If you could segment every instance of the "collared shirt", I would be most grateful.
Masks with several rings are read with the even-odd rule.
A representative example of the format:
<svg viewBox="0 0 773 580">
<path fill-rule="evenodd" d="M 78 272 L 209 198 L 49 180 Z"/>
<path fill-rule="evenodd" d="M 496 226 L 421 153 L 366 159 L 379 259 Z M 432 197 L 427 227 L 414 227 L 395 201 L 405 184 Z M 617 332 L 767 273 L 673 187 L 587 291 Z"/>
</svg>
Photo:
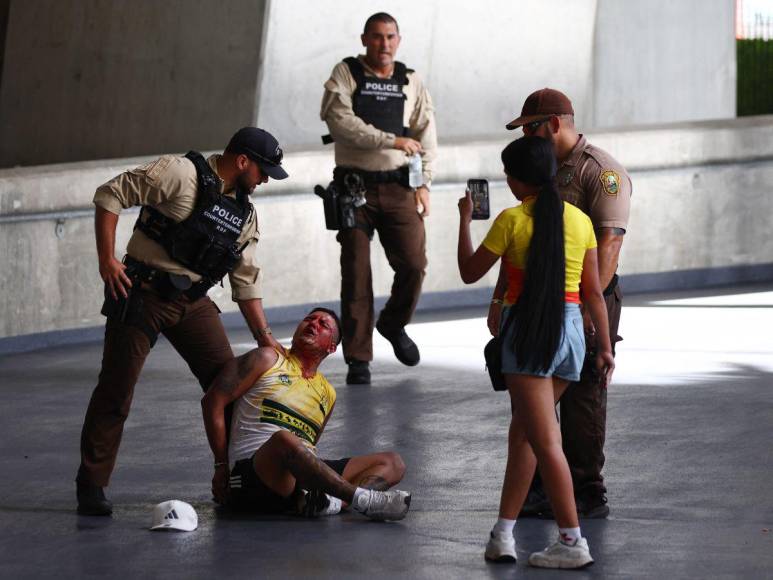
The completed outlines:
<svg viewBox="0 0 773 580">
<path fill-rule="evenodd" d="M 588 143 L 584 136 L 580 135 L 579 139 L 569 156 L 560 165 L 557 175 L 558 188 L 564 200 L 579 208 L 591 218 L 594 228 L 606 227 L 627 229 L 632 191 L 632 184 L 629 176 L 621 164 L 605 151 Z"/>
<path fill-rule="evenodd" d="M 149 205 L 178 223 L 189 217 L 194 210 L 198 189 L 196 168 L 185 156 L 166 155 L 150 163 L 120 174 L 97 189 L 93 201 L 95 205 L 117 215 L 124 209 L 134 206 Z M 239 263 L 229 275 L 233 301 L 262 298 L 261 270 L 258 266 L 256 252 L 259 235 L 256 212 L 252 211 L 237 241 L 240 247 L 245 244 Z M 201 276 L 191 271 L 172 259 L 161 245 L 148 237 L 140 229 L 135 229 L 127 246 L 127 255 L 152 267 L 171 273 L 189 276 L 194 283 L 200 280 Z M 207 159 L 210 166 L 217 175 L 218 154 Z M 231 197 L 235 197 L 234 189 L 225 192 L 225 183 L 220 179 L 220 192 Z"/>
<path fill-rule="evenodd" d="M 353 111 L 352 96 L 357 86 L 348 66 L 344 61 L 334 67 L 329 80 L 325 83 L 320 116 L 327 124 L 335 145 L 335 160 L 337 165 L 357 168 L 368 171 L 391 171 L 407 164 L 408 159 L 404 152 L 393 148 L 396 135 L 376 128 L 355 115 Z M 428 186 L 431 182 L 437 147 L 437 138 L 433 104 L 429 93 L 416 72 L 408 72 L 408 83 L 402 87 L 406 97 L 404 109 L 404 125 L 410 129 L 409 136 L 420 142 L 424 151 L 422 156 L 424 181 Z M 363 65 L 366 76 L 377 76 L 361 54 L 358 58 Z"/>
</svg>

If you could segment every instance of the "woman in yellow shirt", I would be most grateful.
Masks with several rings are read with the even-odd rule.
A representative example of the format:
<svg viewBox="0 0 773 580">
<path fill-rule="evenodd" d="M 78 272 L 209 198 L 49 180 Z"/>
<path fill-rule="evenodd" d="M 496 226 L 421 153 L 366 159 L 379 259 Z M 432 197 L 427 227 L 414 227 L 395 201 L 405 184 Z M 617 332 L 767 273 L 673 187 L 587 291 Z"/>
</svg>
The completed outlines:
<svg viewBox="0 0 773 580">
<path fill-rule="evenodd" d="M 530 554 L 529 565 L 551 568 L 579 568 L 593 563 L 586 539 L 581 536 L 568 464 L 562 450 L 560 429 L 555 417 L 555 405 L 570 382 L 578 380 L 585 352 L 580 302 L 588 309 L 598 332 L 597 367 L 608 382 L 614 368 L 605 309 L 599 281 L 595 235 L 589 218 L 573 205 L 562 202 L 555 184 L 557 162 L 550 142 L 540 137 L 527 136 L 510 143 L 501 153 L 509 188 L 522 205 L 503 211 L 496 219 L 483 243 L 474 252 L 470 234 L 472 203 L 469 193 L 459 201 L 460 219 L 458 261 L 462 281 L 469 284 L 478 281 L 501 257 L 507 277 L 507 289 L 502 299 L 506 306 L 502 318 L 502 369 L 511 399 L 512 417 L 509 433 L 507 466 L 501 496 L 499 518 L 490 535 L 485 554 L 486 560 L 516 562 L 514 533 L 515 520 L 525 500 L 535 469 L 538 465 L 559 527 L 559 540 L 544 550 Z"/>
</svg>

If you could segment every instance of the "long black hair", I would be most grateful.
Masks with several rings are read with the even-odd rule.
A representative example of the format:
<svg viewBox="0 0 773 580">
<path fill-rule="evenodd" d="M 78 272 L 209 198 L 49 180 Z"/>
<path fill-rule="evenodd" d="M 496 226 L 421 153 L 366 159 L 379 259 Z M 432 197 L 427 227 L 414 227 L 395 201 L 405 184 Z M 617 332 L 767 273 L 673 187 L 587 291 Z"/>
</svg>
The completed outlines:
<svg viewBox="0 0 773 580">
<path fill-rule="evenodd" d="M 523 288 L 515 307 L 515 335 L 513 345 L 519 365 L 523 368 L 537 372 L 547 372 L 560 344 L 564 321 L 565 279 L 565 257 L 563 215 L 563 204 L 555 183 L 557 163 L 551 142 L 543 138 L 534 136 L 525 136 L 510 143 L 501 153 L 506 175 L 528 184 L 539 186 L 539 193 L 532 207 L 533 221 L 533 233 L 527 255 Z"/>
</svg>

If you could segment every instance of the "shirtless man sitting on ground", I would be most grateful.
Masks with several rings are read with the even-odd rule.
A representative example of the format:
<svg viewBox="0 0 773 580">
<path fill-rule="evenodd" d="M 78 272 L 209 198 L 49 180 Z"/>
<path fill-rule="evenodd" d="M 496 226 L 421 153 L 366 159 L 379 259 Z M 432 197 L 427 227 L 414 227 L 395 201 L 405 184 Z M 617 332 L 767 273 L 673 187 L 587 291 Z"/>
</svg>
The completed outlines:
<svg viewBox="0 0 773 580">
<path fill-rule="evenodd" d="M 201 400 L 206 432 L 216 462 L 212 490 L 215 501 L 240 509 L 249 509 L 272 513 L 292 513 L 309 516 L 330 515 L 340 512 L 343 502 L 373 520 L 399 520 L 405 517 L 410 505 L 411 493 L 388 489 L 401 481 L 406 468 L 398 453 L 386 452 L 335 460 L 318 459 L 315 447 L 332 412 L 336 397 L 335 390 L 318 370 L 320 362 L 334 352 L 341 340 L 340 323 L 335 313 L 323 308 L 314 308 L 301 322 L 294 333 L 290 350 L 282 353 L 273 347 L 260 347 L 234 359 L 225 365 Z M 226 431 L 226 407 L 233 402 L 234 406 L 229 442 Z"/>
</svg>

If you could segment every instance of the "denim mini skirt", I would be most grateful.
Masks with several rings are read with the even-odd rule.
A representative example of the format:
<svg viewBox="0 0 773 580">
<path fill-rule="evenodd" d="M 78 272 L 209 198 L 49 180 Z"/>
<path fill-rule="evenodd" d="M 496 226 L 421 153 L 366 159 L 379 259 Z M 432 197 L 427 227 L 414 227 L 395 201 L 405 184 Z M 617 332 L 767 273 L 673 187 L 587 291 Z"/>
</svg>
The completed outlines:
<svg viewBox="0 0 773 580">
<path fill-rule="evenodd" d="M 579 304 L 573 303 L 565 303 L 564 328 L 558 349 L 547 372 L 541 373 L 531 369 L 527 370 L 520 366 L 512 345 L 518 320 L 512 321 L 507 333 L 503 338 L 502 345 L 502 373 L 507 374 L 522 374 L 546 377 L 554 376 L 570 381 L 578 381 L 580 376 L 585 356 L 585 341 L 582 316 Z M 504 325 L 512 307 L 503 309 L 500 327 Z"/>
</svg>

